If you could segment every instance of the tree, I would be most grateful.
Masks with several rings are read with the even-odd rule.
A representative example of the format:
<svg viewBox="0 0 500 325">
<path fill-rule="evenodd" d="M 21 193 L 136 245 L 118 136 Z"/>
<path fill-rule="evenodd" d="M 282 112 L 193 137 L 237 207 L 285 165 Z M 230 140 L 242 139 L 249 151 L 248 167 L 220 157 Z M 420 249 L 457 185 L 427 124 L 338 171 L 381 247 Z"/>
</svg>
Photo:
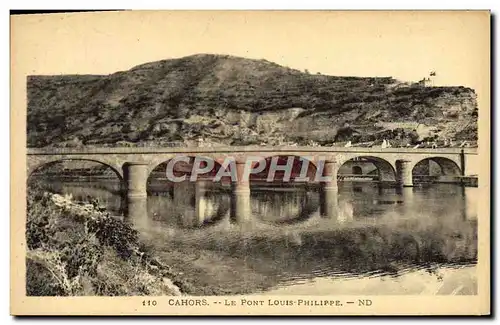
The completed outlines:
<svg viewBox="0 0 500 325">
<path fill-rule="evenodd" d="M 416 144 L 418 142 L 419 138 L 419 136 L 417 132 L 415 131 L 417 130 L 414 130 L 410 132 L 408 136 L 409 136 L 411 144 Z"/>
</svg>

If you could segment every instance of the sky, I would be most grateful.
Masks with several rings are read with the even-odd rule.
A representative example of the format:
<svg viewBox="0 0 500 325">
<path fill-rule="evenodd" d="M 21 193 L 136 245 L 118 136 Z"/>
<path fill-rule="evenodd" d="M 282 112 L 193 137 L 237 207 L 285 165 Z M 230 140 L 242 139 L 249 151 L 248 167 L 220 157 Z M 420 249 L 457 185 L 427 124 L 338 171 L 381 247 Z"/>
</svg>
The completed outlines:
<svg viewBox="0 0 500 325">
<path fill-rule="evenodd" d="M 216 12 L 212 11 L 196 12 L 135 11 L 128 12 L 61 14 L 21 16 L 11 18 L 11 39 L 12 69 L 24 75 L 37 74 L 106 74 L 126 70 L 143 63 L 201 53 L 227 54 L 258 59 L 266 59 L 288 67 L 330 75 L 347 76 L 391 76 L 403 81 L 416 81 L 429 76 L 430 71 L 436 71 L 433 85 L 464 85 L 484 94 L 489 92 L 489 12 L 346 12 L 324 11 L 253 12 L 237 11 Z"/>
</svg>

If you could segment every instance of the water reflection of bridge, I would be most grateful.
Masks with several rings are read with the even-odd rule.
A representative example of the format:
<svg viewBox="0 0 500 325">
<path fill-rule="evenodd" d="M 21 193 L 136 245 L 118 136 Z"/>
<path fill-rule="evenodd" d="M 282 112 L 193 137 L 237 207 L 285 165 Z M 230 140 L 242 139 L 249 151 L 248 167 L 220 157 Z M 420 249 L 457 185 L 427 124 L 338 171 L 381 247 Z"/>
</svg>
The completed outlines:
<svg viewBox="0 0 500 325">
<path fill-rule="evenodd" d="M 402 187 L 411 187 L 422 173 L 430 177 L 434 181 L 447 181 L 456 182 L 466 175 L 476 175 L 477 155 L 475 149 L 455 150 L 457 149 L 347 148 L 318 147 L 310 148 L 226 147 L 228 148 L 97 148 L 75 149 L 28 149 L 28 175 L 39 172 L 44 166 L 52 166 L 62 161 L 80 161 L 98 163 L 108 167 L 123 183 L 123 188 L 128 199 L 128 212 L 131 217 L 138 216 L 141 204 L 137 203 L 147 197 L 148 184 L 157 177 L 160 181 L 165 174 L 167 161 L 179 156 L 188 156 L 192 159 L 184 165 L 178 163 L 176 172 L 178 176 L 183 174 L 188 176 L 194 157 L 200 156 L 211 159 L 215 162 L 215 168 L 201 177 L 194 185 L 196 211 L 203 211 L 210 208 L 204 201 L 205 183 L 212 180 L 224 162 L 231 156 L 232 165 L 223 167 L 236 172 L 237 180 L 223 176 L 218 182 L 221 188 L 231 193 L 230 208 L 232 219 L 238 223 L 245 224 L 252 216 L 250 200 L 251 184 L 265 183 L 270 171 L 267 167 L 259 173 L 251 174 L 249 180 L 243 177 L 248 157 L 259 157 L 260 161 L 253 162 L 250 167 L 254 167 L 264 161 L 269 162 L 274 157 L 278 157 L 277 166 L 282 166 L 288 162 L 286 157 L 294 157 L 289 182 L 285 181 L 282 185 L 311 186 L 320 188 L 320 215 L 331 218 L 336 217 L 338 209 L 337 180 L 344 181 L 346 176 L 361 178 Z M 273 177 L 275 187 L 285 176 L 285 171 L 277 171 Z M 329 181 L 314 181 L 316 173 L 330 177 Z M 298 180 L 304 167 L 308 181 Z"/>
</svg>

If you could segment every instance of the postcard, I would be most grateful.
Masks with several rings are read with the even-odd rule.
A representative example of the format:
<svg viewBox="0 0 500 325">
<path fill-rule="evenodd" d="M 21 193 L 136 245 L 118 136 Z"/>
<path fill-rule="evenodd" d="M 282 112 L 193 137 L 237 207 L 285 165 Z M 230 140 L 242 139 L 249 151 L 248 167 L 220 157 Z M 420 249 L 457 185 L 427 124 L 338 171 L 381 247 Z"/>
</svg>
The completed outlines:
<svg viewBox="0 0 500 325">
<path fill-rule="evenodd" d="M 11 315 L 489 315 L 490 304 L 490 11 L 118 11 L 104 12 L 11 15 Z"/>
</svg>

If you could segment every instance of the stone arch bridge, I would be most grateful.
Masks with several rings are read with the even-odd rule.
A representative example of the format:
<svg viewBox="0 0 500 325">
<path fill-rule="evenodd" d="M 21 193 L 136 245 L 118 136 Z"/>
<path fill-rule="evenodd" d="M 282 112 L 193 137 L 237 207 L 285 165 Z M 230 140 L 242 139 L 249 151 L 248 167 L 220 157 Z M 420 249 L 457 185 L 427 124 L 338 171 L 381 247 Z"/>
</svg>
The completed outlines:
<svg viewBox="0 0 500 325">
<path fill-rule="evenodd" d="M 380 181 L 393 182 L 405 187 L 413 186 L 412 170 L 419 163 L 430 160 L 439 165 L 444 175 L 450 175 L 455 177 L 477 175 L 478 157 L 477 148 L 451 148 L 429 149 L 397 148 L 359 148 L 327 147 L 285 147 L 247 146 L 243 147 L 200 147 L 192 148 L 186 147 L 174 148 L 128 147 L 113 148 L 109 147 L 81 148 L 27 148 L 27 176 L 31 175 L 34 171 L 48 164 L 66 160 L 79 160 L 92 161 L 110 166 L 125 183 L 128 199 L 147 197 L 146 189 L 148 176 L 157 166 L 178 156 L 205 157 L 221 163 L 228 158 L 234 160 L 238 176 L 243 172 L 243 168 L 248 157 L 258 157 L 262 159 L 279 156 L 290 156 L 301 157 L 317 167 L 319 162 L 323 162 L 323 175 L 328 175 L 333 181 L 322 183 L 322 214 L 327 216 L 335 214 L 337 197 L 337 177 L 340 167 L 346 162 L 368 161 L 377 167 Z M 250 212 L 250 185 L 239 177 L 233 185 L 232 213 L 237 220 L 246 220 Z"/>
</svg>

